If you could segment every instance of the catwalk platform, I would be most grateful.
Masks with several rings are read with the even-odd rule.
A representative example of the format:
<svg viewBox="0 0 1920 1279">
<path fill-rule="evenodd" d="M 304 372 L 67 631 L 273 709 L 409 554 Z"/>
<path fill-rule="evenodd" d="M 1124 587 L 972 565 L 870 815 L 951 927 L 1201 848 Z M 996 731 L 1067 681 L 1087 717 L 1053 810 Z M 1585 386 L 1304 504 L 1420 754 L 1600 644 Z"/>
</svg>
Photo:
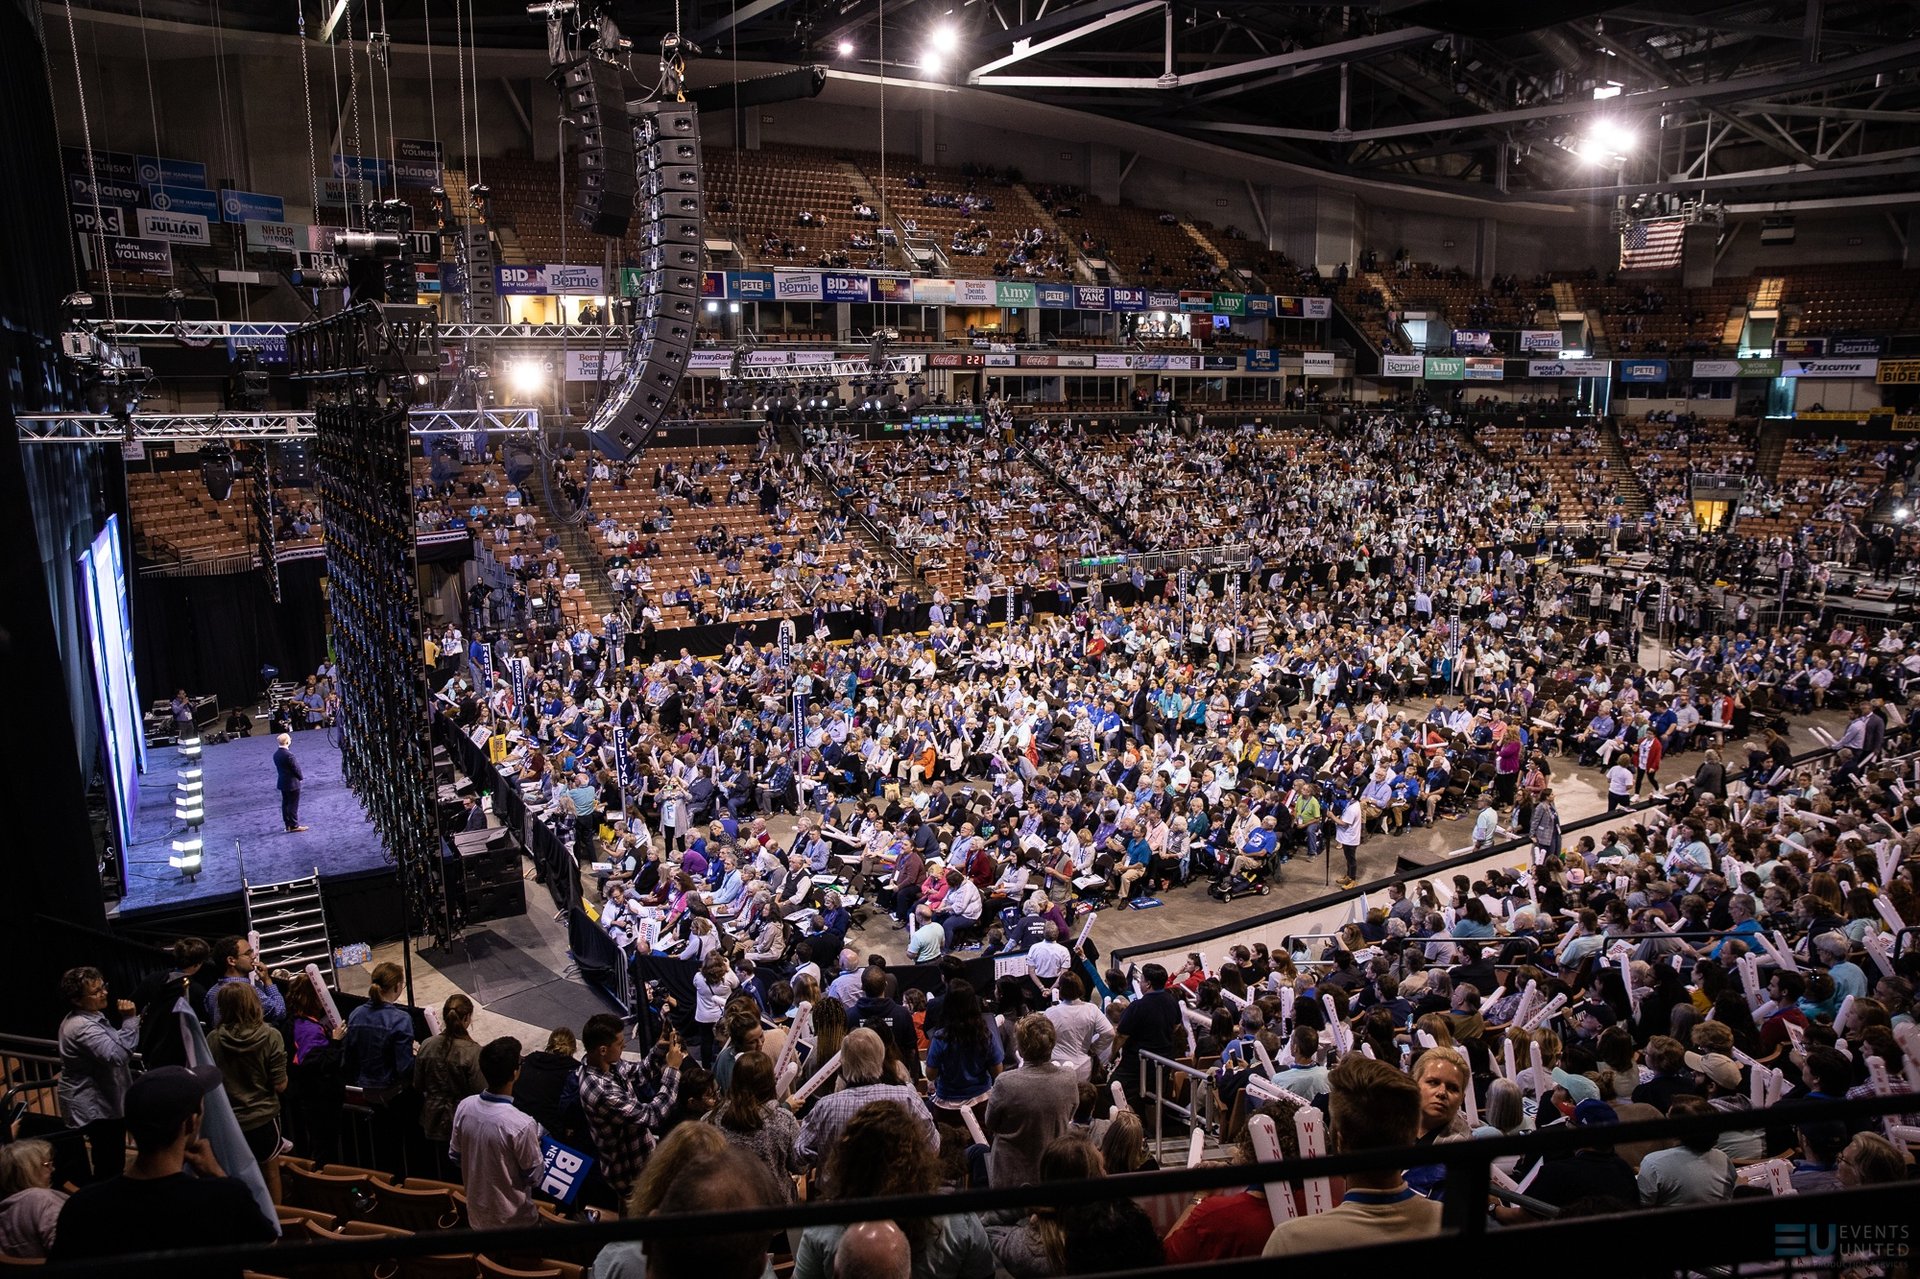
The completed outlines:
<svg viewBox="0 0 1920 1279">
<path fill-rule="evenodd" d="M 175 747 L 152 748 L 127 859 L 124 894 L 115 917 L 118 925 L 165 933 L 239 931 L 243 923 L 242 884 L 284 882 L 320 873 L 334 944 L 382 939 L 388 918 L 397 919 L 396 876 L 359 801 L 343 782 L 340 753 L 322 730 L 294 733 L 292 749 L 305 774 L 299 814 L 307 832 L 285 832 L 272 757 L 277 742 L 268 734 L 205 747 L 201 759 L 204 786 L 203 867 L 193 880 L 168 865 L 172 841 L 184 831 L 173 815 L 174 786 L 183 761 Z"/>
</svg>

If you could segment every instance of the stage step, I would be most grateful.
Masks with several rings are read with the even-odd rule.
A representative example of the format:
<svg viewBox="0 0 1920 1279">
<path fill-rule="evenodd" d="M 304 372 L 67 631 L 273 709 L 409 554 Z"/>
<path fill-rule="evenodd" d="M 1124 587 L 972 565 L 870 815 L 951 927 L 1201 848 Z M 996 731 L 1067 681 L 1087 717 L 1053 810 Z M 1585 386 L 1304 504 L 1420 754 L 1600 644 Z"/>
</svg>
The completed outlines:
<svg viewBox="0 0 1920 1279">
<path fill-rule="evenodd" d="M 250 931 L 258 935 L 258 952 L 269 968 L 301 973 L 309 964 L 316 965 L 326 985 L 337 990 L 333 961 L 333 953 L 317 869 L 312 877 L 275 884 L 261 885 L 245 882 L 245 900 Z"/>
</svg>

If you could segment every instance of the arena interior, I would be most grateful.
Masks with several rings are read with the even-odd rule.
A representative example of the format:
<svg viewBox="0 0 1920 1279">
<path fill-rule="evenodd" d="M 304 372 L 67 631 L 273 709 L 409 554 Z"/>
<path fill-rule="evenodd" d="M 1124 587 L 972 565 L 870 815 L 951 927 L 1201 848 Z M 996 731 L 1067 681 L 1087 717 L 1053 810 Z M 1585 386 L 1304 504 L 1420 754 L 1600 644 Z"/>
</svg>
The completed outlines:
<svg viewBox="0 0 1920 1279">
<path fill-rule="evenodd" d="M 3 0 L 0 520 L 0 648 L 14 693 L 6 788 L 18 827 L 0 914 L 22 965 L 0 1019 L 0 1265 L 296 1279 L 1015 1279 L 1134 1274 L 1229 1279 L 1293 1254 L 1334 1266 L 1677 1276 L 1913 1275 L 1920 981 L 1920 6 L 1883 0 L 1297 4 L 1264 0 Z"/>
</svg>

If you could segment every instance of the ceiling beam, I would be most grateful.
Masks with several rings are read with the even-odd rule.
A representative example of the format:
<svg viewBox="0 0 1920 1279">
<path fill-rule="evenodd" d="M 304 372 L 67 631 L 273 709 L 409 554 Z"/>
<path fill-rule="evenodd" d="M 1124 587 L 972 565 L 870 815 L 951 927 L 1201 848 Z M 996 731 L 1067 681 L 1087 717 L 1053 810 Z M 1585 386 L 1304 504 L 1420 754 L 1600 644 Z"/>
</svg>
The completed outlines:
<svg viewBox="0 0 1920 1279">
<path fill-rule="evenodd" d="M 984 65 L 968 75 L 968 83 L 985 87 L 1183 88 L 1285 69 L 1289 74 L 1442 38 L 1445 33 L 1426 27 L 1409 27 L 1320 46 L 1300 49 L 1196 72 L 1165 76 L 1152 80 L 1136 78 L 1000 76 L 991 73 L 996 69 L 1044 50 L 1039 46 L 1023 51 L 1018 45 L 1013 55 Z M 1078 31 L 1054 38 L 1053 44 L 1060 44 L 1083 33 Z"/>
<path fill-rule="evenodd" d="M 1164 0 L 1137 0 L 1037 43 L 1027 38 L 1014 39 L 1012 53 L 972 69 L 967 76 L 969 83 L 981 83 L 981 77 L 1091 34 L 1162 8 Z"/>
<path fill-rule="evenodd" d="M 1671 191 L 1680 192 L 1879 178 L 1911 178 L 1920 174 L 1920 146 L 1870 154 L 1857 158 L 1863 163 L 1815 168 L 1793 165 L 1764 168 L 1698 178 L 1604 186 L 1541 189 L 1540 194 L 1596 199 Z"/>
<path fill-rule="evenodd" d="M 725 16 L 691 33 L 688 38 L 697 44 L 704 42 L 726 33 L 739 25 L 779 9 L 792 2 L 792 0 L 749 0 L 749 2 L 731 11 Z"/>
<path fill-rule="evenodd" d="M 1618 115 L 1670 106 L 1698 105 L 1710 102 L 1742 102 L 1773 94 L 1841 82 L 1920 61 L 1920 41 L 1909 41 L 1783 73 L 1754 74 L 1704 85 L 1676 85 L 1636 92 L 1601 101 L 1577 99 L 1516 109 L 1352 131 L 1350 138 L 1336 139 L 1332 131 L 1279 130 L 1271 126 L 1218 122 L 1192 122 L 1189 127 L 1244 136 L 1304 137 L 1325 142 L 1370 140 L 1414 136 L 1551 119 L 1568 119 L 1599 112 Z"/>
<path fill-rule="evenodd" d="M 1755 113 L 1780 116 L 1907 124 L 1920 124 L 1920 112 L 1827 106 L 1818 104 L 1786 104 L 1771 102 L 1754 102 L 1740 105 L 1737 114 Z"/>
</svg>

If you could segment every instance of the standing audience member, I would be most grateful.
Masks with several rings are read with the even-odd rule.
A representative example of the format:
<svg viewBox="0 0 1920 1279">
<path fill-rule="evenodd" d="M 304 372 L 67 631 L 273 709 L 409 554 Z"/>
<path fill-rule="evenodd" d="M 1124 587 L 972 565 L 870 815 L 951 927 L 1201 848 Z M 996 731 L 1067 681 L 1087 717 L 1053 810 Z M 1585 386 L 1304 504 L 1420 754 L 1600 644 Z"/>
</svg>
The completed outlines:
<svg viewBox="0 0 1920 1279">
<path fill-rule="evenodd" d="M 582 1027 L 585 1060 L 580 1077 L 580 1097 L 593 1143 L 601 1161 L 600 1172 L 620 1203 L 627 1199 L 655 1143 L 654 1129 L 664 1121 L 676 1101 L 685 1053 L 670 1023 L 642 1062 L 625 1062 L 626 1032 L 620 1019 L 612 1014 L 596 1014 Z"/>
<path fill-rule="evenodd" d="M 521 1069 L 521 1052 L 518 1040 L 502 1036 L 479 1049 L 477 1065 L 486 1085 L 481 1093 L 461 1099 L 451 1116 L 448 1154 L 459 1167 L 468 1203 L 468 1221 L 474 1230 L 538 1224 L 539 1216 L 532 1194 L 542 1171 L 541 1125 L 515 1105 L 515 1085 Z"/>
<path fill-rule="evenodd" d="M 776 1184 L 784 1188 L 789 1202 L 793 1197 L 794 1175 L 800 1171 L 793 1156 L 801 1128 L 791 1109 L 779 1103 L 771 1058 L 756 1050 L 743 1053 L 735 1060 L 725 1101 L 705 1117 L 707 1122 L 717 1125 L 729 1142 L 746 1150 L 767 1167 Z"/>
<path fill-rule="evenodd" d="M 268 1026 L 253 986 L 246 982 L 230 982 L 215 988 L 221 1021 L 208 1037 L 209 1049 L 224 1078 L 227 1094 L 247 1147 L 259 1165 L 273 1201 L 280 1200 L 281 1096 L 289 1086 L 287 1056 L 282 1034 Z"/>
<path fill-rule="evenodd" d="M 61 1023 L 57 1039 L 62 1068 L 57 1089 L 61 1110 L 68 1126 L 82 1131 L 91 1154 L 92 1180 L 99 1181 L 118 1174 L 125 1165 L 126 1130 L 122 1120 L 123 1102 L 131 1083 L 134 1048 L 140 1035 L 140 1022 L 132 1002 L 122 1000 L 112 1006 L 123 1020 L 117 1026 L 106 1014 L 111 1001 L 104 975 L 94 967 L 69 969 L 61 978 L 60 990 L 71 1009 Z"/>
<path fill-rule="evenodd" d="M 994 1078 L 981 1123 L 989 1142 L 988 1154 L 989 1184 L 996 1188 L 1020 1186 L 1037 1180 L 1040 1157 L 1050 1143 L 1066 1133 L 1079 1101 L 1078 1084 L 1072 1071 L 1053 1062 L 1056 1034 L 1053 1023 L 1041 1013 L 1032 1013 L 1021 1019 L 1015 1034 L 1021 1065 Z"/>
<path fill-rule="evenodd" d="M 443 1030 L 421 1044 L 414 1061 L 413 1083 L 422 1096 L 420 1125 L 438 1163 L 448 1148 L 454 1111 L 463 1100 L 481 1093 L 488 1086 L 479 1061 L 481 1047 L 472 1039 L 469 1029 L 475 1008 L 467 995 L 455 993 L 444 1001 L 441 1012 Z"/>
</svg>

